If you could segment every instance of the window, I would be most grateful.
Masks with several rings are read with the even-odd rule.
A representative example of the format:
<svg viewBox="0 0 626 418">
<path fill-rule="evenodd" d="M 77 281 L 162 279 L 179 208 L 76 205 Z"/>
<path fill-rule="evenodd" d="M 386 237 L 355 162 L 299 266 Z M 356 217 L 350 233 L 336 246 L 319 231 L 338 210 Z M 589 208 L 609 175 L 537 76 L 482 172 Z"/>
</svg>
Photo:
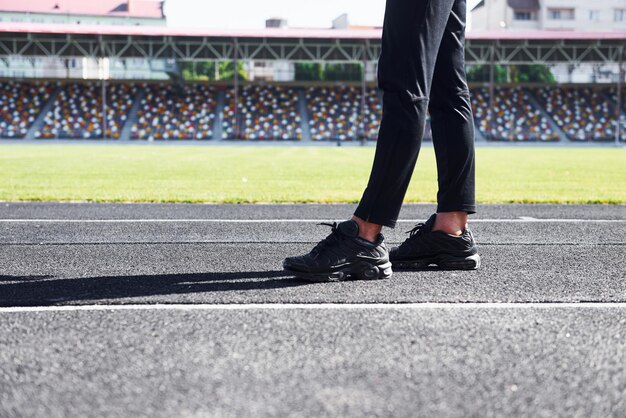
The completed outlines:
<svg viewBox="0 0 626 418">
<path fill-rule="evenodd" d="M 575 15 L 573 8 L 548 8 L 548 15 L 549 19 L 556 20 L 573 20 Z"/>
<path fill-rule="evenodd" d="M 537 19 L 537 12 L 532 10 L 516 9 L 513 14 L 513 18 L 514 20 L 523 21 L 536 21 Z"/>
<path fill-rule="evenodd" d="M 614 12 L 614 22 L 625 22 L 626 20 L 626 9 L 615 9 Z"/>
<path fill-rule="evenodd" d="M 596 22 L 600 20 L 600 11 L 598 10 L 589 10 L 589 20 L 592 21 Z"/>
</svg>

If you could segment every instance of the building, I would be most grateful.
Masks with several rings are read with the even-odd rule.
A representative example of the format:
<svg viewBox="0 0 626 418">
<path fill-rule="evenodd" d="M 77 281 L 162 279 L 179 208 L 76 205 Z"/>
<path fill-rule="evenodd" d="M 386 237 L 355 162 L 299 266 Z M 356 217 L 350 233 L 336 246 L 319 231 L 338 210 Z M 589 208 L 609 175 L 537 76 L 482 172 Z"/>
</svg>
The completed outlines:
<svg viewBox="0 0 626 418">
<path fill-rule="evenodd" d="M 626 0 L 620 0 L 480 0 L 471 10 L 471 30 L 476 31 L 492 31 L 496 30 L 529 31 L 543 30 L 589 32 L 626 32 Z M 605 83 L 615 82 L 619 76 L 619 70 L 618 65 L 595 65 L 583 64 L 576 67 L 564 64 L 552 66 L 551 70 L 559 83 Z"/>
<path fill-rule="evenodd" d="M 269 61 L 251 61 L 244 63 L 244 68 L 249 77 L 250 81 L 293 81 L 295 77 L 295 66 L 293 62 L 285 61 L 271 60 Z M 281 29 L 288 30 L 288 21 L 281 17 L 271 17 L 265 21 L 265 27 L 271 29 Z"/>
<path fill-rule="evenodd" d="M 149 0 L 99 0 L 95 1 L 81 0 L 0 0 L 0 22 L 58 23 L 65 24 L 106 25 L 166 25 L 166 20 L 163 10 L 163 1 Z"/>
<path fill-rule="evenodd" d="M 148 26 L 166 26 L 166 21 L 163 6 L 164 1 L 156 0 L 37 0 L 0 0 L 0 23 L 5 22 L 44 24 L 116 25 Z M 106 79 L 110 78 L 127 79 L 163 79 L 168 77 L 161 69 L 163 63 L 152 63 L 142 59 L 132 60 L 101 60 L 82 58 L 64 60 L 44 57 L 28 58 L 10 56 L 0 62 L 0 76 L 5 77 L 38 78 L 70 78 L 74 79 L 89 78 Z"/>
<path fill-rule="evenodd" d="M 289 61 L 271 60 L 273 61 L 257 61 L 244 63 L 244 67 L 251 81 L 257 80 L 287 82 L 294 81 L 296 73 L 294 63 Z M 377 27 L 350 25 L 348 14 L 342 14 L 333 20 L 329 28 L 323 28 L 323 30 L 350 30 L 381 29 Z M 302 28 L 289 27 L 287 19 L 279 17 L 271 17 L 265 21 L 266 28 L 277 29 L 281 29 L 288 31 L 291 29 L 304 29 Z M 365 66 L 365 75 L 366 81 L 371 82 L 376 81 L 377 63 L 367 62 Z"/>
<path fill-rule="evenodd" d="M 481 0 L 471 9 L 472 30 L 497 30 L 501 29 L 514 30 L 561 30 L 584 31 L 626 31 L 626 2 L 622 0 L 597 0 L 593 1 L 583 0 Z"/>
</svg>

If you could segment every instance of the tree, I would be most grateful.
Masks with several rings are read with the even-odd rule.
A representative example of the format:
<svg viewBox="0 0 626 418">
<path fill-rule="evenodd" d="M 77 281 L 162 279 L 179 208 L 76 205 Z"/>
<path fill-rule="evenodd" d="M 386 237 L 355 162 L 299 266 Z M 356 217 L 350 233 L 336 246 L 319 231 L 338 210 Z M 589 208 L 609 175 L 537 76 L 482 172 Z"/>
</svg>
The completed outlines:
<svg viewBox="0 0 626 418">
<path fill-rule="evenodd" d="M 234 80 L 234 61 L 223 61 L 219 63 L 219 72 L 220 80 Z M 248 75 L 245 71 L 243 66 L 243 62 L 238 61 L 237 66 L 237 71 L 240 80 L 248 80 Z"/>
<path fill-rule="evenodd" d="M 183 62 L 182 67 L 183 78 L 186 80 L 215 80 L 215 63 L 208 61 L 203 61 L 199 62 Z"/>
<path fill-rule="evenodd" d="M 295 81 L 323 81 L 324 77 L 323 69 L 321 64 L 317 63 L 295 63 Z"/>
<path fill-rule="evenodd" d="M 526 83 L 530 82 L 545 83 L 555 83 L 556 79 L 550 70 L 546 65 L 539 64 L 523 65 L 511 65 L 507 67 L 497 64 L 494 69 L 494 83 Z M 467 72 L 467 80 L 470 82 L 489 82 L 490 78 L 490 65 L 476 65 L 470 67 Z"/>
<path fill-rule="evenodd" d="M 489 82 L 490 78 L 490 66 L 481 64 L 470 67 L 467 72 L 467 82 Z M 494 82 L 498 83 L 502 83 L 507 82 L 507 77 L 506 68 L 500 65 L 495 65 L 494 74 Z"/>
<path fill-rule="evenodd" d="M 199 61 L 197 62 L 183 62 L 182 67 L 183 78 L 186 80 L 205 80 L 209 81 L 228 80 L 232 80 L 234 77 L 234 65 L 233 61 L 223 61 L 219 62 L 211 61 Z M 238 62 L 238 72 L 241 80 L 247 80 L 248 76 L 243 67 L 243 62 Z M 216 72 L 216 65 L 217 67 L 217 75 Z"/>
<path fill-rule="evenodd" d="M 546 65 L 534 64 L 532 65 L 521 65 L 511 66 L 511 81 L 518 83 L 532 82 L 543 83 L 547 83 L 551 84 L 556 83 L 556 80 L 550 69 Z"/>
<path fill-rule="evenodd" d="M 329 64 L 325 66 L 324 73 L 324 80 L 329 81 L 361 81 L 363 74 L 363 66 L 360 64 Z"/>
</svg>

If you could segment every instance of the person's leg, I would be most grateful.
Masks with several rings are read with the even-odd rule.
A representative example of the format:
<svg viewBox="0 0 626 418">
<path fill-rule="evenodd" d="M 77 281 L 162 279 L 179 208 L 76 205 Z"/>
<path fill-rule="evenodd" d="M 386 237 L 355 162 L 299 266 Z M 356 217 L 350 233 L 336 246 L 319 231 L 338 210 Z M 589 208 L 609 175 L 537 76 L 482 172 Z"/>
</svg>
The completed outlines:
<svg viewBox="0 0 626 418">
<path fill-rule="evenodd" d="M 474 125 L 469 92 L 466 79 L 464 54 L 466 11 L 466 0 L 455 0 L 442 39 L 435 67 L 430 95 L 429 108 L 433 139 L 437 161 L 439 191 L 437 196 L 438 204 L 436 220 L 432 231 L 441 231 L 458 236 L 467 228 L 468 214 L 475 212 L 475 190 Z"/>
<path fill-rule="evenodd" d="M 438 52 L 454 0 L 387 0 L 383 34 L 382 50 L 378 71 L 379 86 L 383 91 L 383 113 L 373 166 L 368 184 L 353 219 L 359 224 L 361 238 L 369 239 L 379 233 L 381 226 L 394 227 L 414 169 L 423 137 L 432 79 Z"/>
<path fill-rule="evenodd" d="M 439 191 L 437 213 L 432 215 L 426 222 L 417 224 L 411 231 L 409 237 L 401 245 L 390 250 L 390 259 L 394 269 L 427 269 L 436 266 L 443 269 L 464 270 L 474 270 L 480 267 L 481 261 L 473 235 L 467 226 L 467 215 L 475 211 L 474 194 L 474 126 L 464 68 L 464 37 L 466 6 L 466 0 L 455 0 L 451 10 L 441 42 L 434 71 L 430 93 L 429 107 L 434 144 L 437 160 Z"/>
<path fill-rule="evenodd" d="M 392 277 L 392 261 L 380 231 L 382 225 L 394 227 L 417 159 L 423 135 L 432 79 L 438 51 L 454 0 L 387 0 L 382 53 L 379 64 L 379 86 L 384 92 L 383 115 L 375 157 L 369 182 L 353 219 L 332 226 L 331 234 L 315 246 L 307 255 L 286 258 L 283 262 L 283 269 L 303 279 L 331 281 L 353 278 L 372 280 Z M 437 254 L 435 259 L 417 260 L 421 264 L 433 262 L 444 268 L 477 268 L 478 260 L 469 265 L 474 249 L 452 248 L 453 255 Z M 439 241 L 432 241 L 435 249 L 440 248 Z M 464 242 L 466 237 L 461 237 L 453 243 Z M 427 234 L 438 237 L 444 233 Z M 408 259 L 412 266 L 416 260 Z"/>
</svg>

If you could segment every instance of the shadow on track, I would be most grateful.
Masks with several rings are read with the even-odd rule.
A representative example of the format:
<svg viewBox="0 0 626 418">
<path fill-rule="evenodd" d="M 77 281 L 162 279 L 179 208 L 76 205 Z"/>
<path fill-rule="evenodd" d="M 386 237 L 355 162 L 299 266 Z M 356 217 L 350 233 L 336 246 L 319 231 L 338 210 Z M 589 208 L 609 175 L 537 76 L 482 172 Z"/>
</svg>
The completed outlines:
<svg viewBox="0 0 626 418">
<path fill-rule="evenodd" d="M 81 302 L 163 295 L 234 291 L 260 290 L 286 288 L 306 285 L 308 282 L 294 279 L 283 271 L 251 271 L 247 272 L 221 272 L 181 274 L 90 277 L 59 279 L 49 276 L 0 276 L 0 306 L 36 306 L 62 304 L 70 302 Z"/>
</svg>

